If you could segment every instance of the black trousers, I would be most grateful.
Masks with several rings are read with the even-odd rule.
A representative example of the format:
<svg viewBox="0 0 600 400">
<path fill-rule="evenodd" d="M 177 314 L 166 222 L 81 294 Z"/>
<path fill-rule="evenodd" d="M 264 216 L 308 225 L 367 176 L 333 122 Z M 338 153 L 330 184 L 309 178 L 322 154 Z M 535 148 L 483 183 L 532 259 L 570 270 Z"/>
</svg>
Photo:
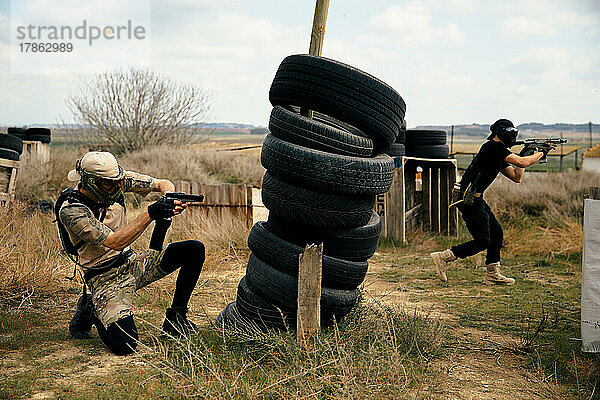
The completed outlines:
<svg viewBox="0 0 600 400">
<path fill-rule="evenodd" d="M 503 233 L 502 228 L 495 216 L 485 201 L 481 198 L 476 198 L 474 204 L 470 206 L 465 205 L 462 203 L 457 206 L 469 231 L 473 238 L 472 240 L 451 248 L 455 256 L 459 258 L 465 258 L 476 254 L 487 249 L 486 260 L 486 264 L 494 263 L 500 261 L 500 252 L 503 242 Z"/>
<path fill-rule="evenodd" d="M 172 306 L 186 308 L 201 271 L 205 258 L 205 248 L 201 242 L 192 240 L 168 244 L 160 264 L 161 270 L 166 273 L 170 273 L 180 268 L 177 280 Z M 98 320 L 94 321 L 102 342 L 113 352 L 118 355 L 128 355 L 134 351 L 138 343 L 138 332 L 132 315 L 112 323 L 107 328 Z"/>
</svg>

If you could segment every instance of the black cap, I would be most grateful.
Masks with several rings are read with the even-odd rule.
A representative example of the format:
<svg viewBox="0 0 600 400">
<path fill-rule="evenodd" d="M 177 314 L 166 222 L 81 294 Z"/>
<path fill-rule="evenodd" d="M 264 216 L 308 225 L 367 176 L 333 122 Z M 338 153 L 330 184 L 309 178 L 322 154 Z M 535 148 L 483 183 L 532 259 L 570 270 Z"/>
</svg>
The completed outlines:
<svg viewBox="0 0 600 400">
<path fill-rule="evenodd" d="M 506 119 L 498 119 L 495 123 L 490 126 L 490 129 L 491 133 L 488 137 L 487 140 L 491 140 L 500 130 L 503 130 L 507 128 L 514 128 L 514 125 L 510 120 Z"/>
</svg>

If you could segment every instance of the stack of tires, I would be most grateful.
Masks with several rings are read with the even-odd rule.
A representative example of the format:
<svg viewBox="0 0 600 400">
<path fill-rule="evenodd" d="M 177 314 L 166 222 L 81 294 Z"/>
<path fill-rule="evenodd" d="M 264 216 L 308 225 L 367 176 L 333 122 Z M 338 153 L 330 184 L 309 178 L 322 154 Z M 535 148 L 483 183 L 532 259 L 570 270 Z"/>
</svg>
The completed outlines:
<svg viewBox="0 0 600 400">
<path fill-rule="evenodd" d="M 418 130 L 405 130 L 405 137 L 406 155 L 412 157 L 435 159 L 448 159 L 449 155 L 449 149 L 446 143 L 447 134 L 445 131 L 437 130 Z"/>
<path fill-rule="evenodd" d="M 284 59 L 276 74 L 269 93 L 272 109 L 269 125 L 270 132 L 263 143 L 261 162 L 267 171 L 263 177 L 262 198 L 264 205 L 270 210 L 268 221 L 255 223 L 247 242 L 251 251 L 246 274 L 239 283 L 236 301 L 228 305 L 217 318 L 217 324 L 243 325 L 249 320 L 262 327 L 292 328 L 296 327 L 298 257 L 306 244 L 323 243 L 321 307 L 321 321 L 324 326 L 344 317 L 356 303 L 359 295 L 358 287 L 364 280 L 368 266 L 368 260 L 376 250 L 381 228 L 379 217 L 373 210 L 375 195 L 386 192 L 392 183 L 394 168 L 393 159 L 380 151 L 396 141 L 407 108 L 399 94 L 385 83 L 355 68 L 327 58 L 307 55 L 293 55 Z M 314 118 L 310 119 L 298 114 L 298 107 L 315 110 Z"/>
<path fill-rule="evenodd" d="M 50 143 L 51 137 L 51 133 L 50 129 L 46 128 L 24 128 L 12 127 L 8 129 L 8 134 L 19 137 L 21 140 L 32 141 L 38 141 L 44 143 Z"/>
<path fill-rule="evenodd" d="M 22 139 L 18 137 L 11 134 L 0 134 L 0 159 L 10 160 L 18 162 L 23 149 L 23 144 Z"/>
<path fill-rule="evenodd" d="M 382 150 L 382 152 L 392 157 L 398 157 L 406 155 L 405 143 L 406 137 L 406 123 L 404 120 L 400 128 L 399 133 L 394 143 L 388 147 Z"/>
</svg>

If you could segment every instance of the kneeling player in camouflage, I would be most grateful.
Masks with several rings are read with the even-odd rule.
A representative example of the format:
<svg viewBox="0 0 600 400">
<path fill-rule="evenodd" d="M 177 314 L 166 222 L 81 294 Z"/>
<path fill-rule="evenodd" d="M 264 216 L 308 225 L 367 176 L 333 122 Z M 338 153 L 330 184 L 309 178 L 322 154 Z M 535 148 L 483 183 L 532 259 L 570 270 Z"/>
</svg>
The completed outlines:
<svg viewBox="0 0 600 400">
<path fill-rule="evenodd" d="M 76 256 L 76 262 L 84 271 L 84 279 L 92 295 L 82 295 L 78 302 L 77 309 L 69 325 L 70 334 L 77 338 L 89 338 L 92 325 L 96 325 L 100 338 L 112 352 L 123 355 L 132 353 L 137 345 L 138 333 L 133 319 L 132 302 L 134 292 L 180 268 L 172 304 L 167 310 L 162 329 L 165 334 L 176 336 L 197 331 L 198 327 L 186 317 L 188 302 L 199 277 L 205 257 L 205 249 L 201 242 L 193 240 L 171 243 L 162 251 L 150 250 L 139 254 L 128 248 L 143 232 L 153 220 L 167 219 L 184 211 L 186 205 L 178 201 L 167 201 L 163 198 L 152 204 L 136 218 L 127 224 L 123 193 L 129 191 L 145 196 L 151 191 L 165 193 L 174 190 L 174 185 L 170 181 L 123 170 L 110 152 L 88 152 L 77 162 L 75 169 L 68 173 L 69 181 L 79 181 L 76 189 L 68 189 L 62 192 L 57 203 L 56 214 L 65 251 Z"/>
</svg>

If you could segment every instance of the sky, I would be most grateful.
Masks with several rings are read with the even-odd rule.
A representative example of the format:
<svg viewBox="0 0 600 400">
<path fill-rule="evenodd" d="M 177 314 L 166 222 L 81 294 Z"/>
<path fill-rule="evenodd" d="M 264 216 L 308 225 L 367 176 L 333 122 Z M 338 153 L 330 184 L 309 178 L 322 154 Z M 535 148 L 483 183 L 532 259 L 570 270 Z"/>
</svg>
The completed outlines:
<svg viewBox="0 0 600 400">
<path fill-rule="evenodd" d="M 499 118 L 509 118 L 516 124 L 531 122 L 551 123 L 583 123 L 600 121 L 600 0 L 395 0 L 330 0 L 322 55 L 352 65 L 386 82 L 400 93 L 407 105 L 407 126 L 490 123 Z M 86 67 L 93 66 L 95 71 L 107 71 L 139 64 L 170 78 L 197 85 L 212 94 L 211 113 L 204 122 L 230 122 L 266 126 L 271 108 L 268 98 L 269 87 L 279 64 L 289 54 L 308 53 L 315 0 L 123 0 L 111 7 L 107 1 L 37 0 L 0 0 L 0 125 L 68 122 L 74 119 L 65 104 L 67 95 L 78 95 L 81 82 L 93 76 Z M 144 41 L 99 42 L 91 46 L 79 46 L 81 59 L 68 63 L 58 54 L 49 55 L 42 69 L 20 57 L 15 40 L 17 23 L 80 24 L 83 18 L 99 25 L 130 18 L 147 28 Z"/>
</svg>

